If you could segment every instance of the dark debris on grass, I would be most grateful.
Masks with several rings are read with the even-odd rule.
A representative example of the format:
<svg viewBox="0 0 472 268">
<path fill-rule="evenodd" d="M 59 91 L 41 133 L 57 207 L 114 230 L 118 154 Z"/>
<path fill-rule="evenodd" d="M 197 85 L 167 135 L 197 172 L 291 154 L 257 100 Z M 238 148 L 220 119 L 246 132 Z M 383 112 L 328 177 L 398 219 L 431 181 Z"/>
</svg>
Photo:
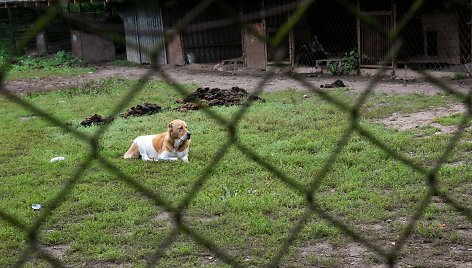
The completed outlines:
<svg viewBox="0 0 472 268">
<path fill-rule="evenodd" d="M 338 80 L 335 81 L 335 82 L 328 84 L 321 85 L 320 88 L 345 88 L 346 86 L 343 82 L 343 81 L 338 79 Z"/>
<path fill-rule="evenodd" d="M 126 118 L 130 116 L 136 116 L 151 115 L 157 113 L 162 112 L 162 108 L 159 105 L 150 103 L 144 103 L 132 107 L 130 108 L 125 112 L 119 115 L 122 116 L 120 117 Z"/>
<path fill-rule="evenodd" d="M 102 117 L 101 115 L 97 114 L 93 114 L 92 116 L 88 117 L 79 124 L 85 127 L 86 127 L 94 125 L 100 125 L 106 123 L 108 123 L 114 120 L 114 118 L 106 117 Z"/>
<path fill-rule="evenodd" d="M 242 104 L 245 100 L 250 99 L 257 101 L 266 102 L 263 99 L 255 95 L 249 95 L 247 91 L 243 89 L 236 86 L 228 90 L 217 88 L 211 88 L 207 87 L 203 88 L 199 88 L 188 96 L 182 99 L 178 99 L 176 103 L 183 103 L 185 104 L 177 108 L 174 110 L 180 111 L 197 110 L 203 107 L 210 106 L 225 106 L 238 105 Z"/>
<path fill-rule="evenodd" d="M 184 112 L 194 110 L 198 110 L 204 107 L 213 106 L 224 106 L 239 105 L 248 100 L 264 102 L 266 101 L 256 95 L 251 95 L 244 89 L 237 87 L 232 87 L 231 89 L 227 90 L 215 88 L 204 87 L 206 88 L 199 88 L 188 96 L 182 99 L 178 99 L 176 103 L 182 103 L 182 105 L 172 110 Z M 150 103 L 143 103 L 132 107 L 120 115 L 123 118 L 127 118 L 130 116 L 139 116 L 150 115 L 165 111 L 159 105 Z M 96 114 L 94 114 L 81 122 L 80 125 L 84 126 L 99 125 L 104 123 L 108 123 L 114 120 L 114 118 L 109 118 Z"/>
</svg>

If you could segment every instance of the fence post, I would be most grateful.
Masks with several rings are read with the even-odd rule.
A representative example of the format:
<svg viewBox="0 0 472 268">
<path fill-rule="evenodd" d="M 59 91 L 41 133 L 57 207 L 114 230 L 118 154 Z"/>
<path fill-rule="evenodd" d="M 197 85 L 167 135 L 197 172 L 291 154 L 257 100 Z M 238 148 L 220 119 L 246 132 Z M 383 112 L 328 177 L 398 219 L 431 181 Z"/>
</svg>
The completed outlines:
<svg viewBox="0 0 472 268">
<path fill-rule="evenodd" d="M 10 42 L 12 46 L 11 52 L 12 50 L 15 54 L 17 54 L 16 49 L 16 43 L 13 29 L 12 16 L 12 12 L 10 7 L 8 7 L 7 10 L 8 15 L 8 19 L 10 31 Z"/>
</svg>

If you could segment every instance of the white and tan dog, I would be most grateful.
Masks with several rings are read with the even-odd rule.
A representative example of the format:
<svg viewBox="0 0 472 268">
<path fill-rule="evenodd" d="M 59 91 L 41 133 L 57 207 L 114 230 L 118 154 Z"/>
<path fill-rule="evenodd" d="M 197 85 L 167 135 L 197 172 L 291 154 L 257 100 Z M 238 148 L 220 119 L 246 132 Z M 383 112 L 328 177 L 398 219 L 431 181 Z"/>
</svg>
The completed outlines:
<svg viewBox="0 0 472 268">
<path fill-rule="evenodd" d="M 131 158 L 139 158 L 140 155 L 143 161 L 154 161 L 165 160 L 174 161 L 180 159 L 187 163 L 188 161 L 189 146 L 191 134 L 186 123 L 184 121 L 176 119 L 169 123 L 167 132 L 153 135 L 138 136 L 134 141 L 123 157 L 126 159 Z"/>
</svg>

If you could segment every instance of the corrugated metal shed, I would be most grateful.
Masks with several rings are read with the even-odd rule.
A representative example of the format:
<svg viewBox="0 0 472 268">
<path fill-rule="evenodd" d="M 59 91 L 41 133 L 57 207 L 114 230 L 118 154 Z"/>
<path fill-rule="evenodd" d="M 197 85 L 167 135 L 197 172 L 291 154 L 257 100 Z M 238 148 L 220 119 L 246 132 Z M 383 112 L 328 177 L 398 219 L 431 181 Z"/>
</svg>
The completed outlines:
<svg viewBox="0 0 472 268">
<path fill-rule="evenodd" d="M 164 34 L 163 28 L 162 13 L 157 1 L 149 0 L 137 0 L 127 6 L 121 13 L 123 20 L 125 32 L 127 57 L 128 61 L 144 64 L 151 64 L 151 51 L 163 42 Z M 166 64 L 167 62 L 165 48 L 163 45 L 157 54 L 157 64 Z"/>
<path fill-rule="evenodd" d="M 212 63 L 219 62 L 225 59 L 237 58 L 242 56 L 242 51 L 241 28 L 237 25 L 224 25 L 218 26 L 218 21 L 227 19 L 231 19 L 230 13 L 223 9 L 218 3 L 214 3 L 192 21 L 191 25 L 187 29 L 182 35 L 183 46 L 186 54 L 190 53 L 194 55 L 197 63 Z M 178 17 L 182 17 L 186 13 L 190 11 L 193 5 L 188 4 L 186 5 L 180 4 L 179 7 Z M 225 7 L 234 12 L 239 13 L 238 1 L 228 3 Z M 200 30 L 193 30 L 207 24 L 216 26 Z"/>
</svg>

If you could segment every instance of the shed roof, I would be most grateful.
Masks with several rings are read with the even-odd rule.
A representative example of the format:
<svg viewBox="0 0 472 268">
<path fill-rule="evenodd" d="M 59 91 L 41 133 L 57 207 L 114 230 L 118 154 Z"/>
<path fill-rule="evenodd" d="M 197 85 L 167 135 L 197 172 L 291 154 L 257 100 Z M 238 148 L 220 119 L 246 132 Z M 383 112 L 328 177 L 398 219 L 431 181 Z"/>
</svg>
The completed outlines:
<svg viewBox="0 0 472 268">
<path fill-rule="evenodd" d="M 26 7 L 30 6 L 43 5 L 50 5 L 59 0 L 0 0 L 0 7 L 21 7 L 25 6 Z M 71 3 L 89 3 L 108 2 L 122 2 L 122 0 L 62 0 L 60 1 Z"/>
</svg>

